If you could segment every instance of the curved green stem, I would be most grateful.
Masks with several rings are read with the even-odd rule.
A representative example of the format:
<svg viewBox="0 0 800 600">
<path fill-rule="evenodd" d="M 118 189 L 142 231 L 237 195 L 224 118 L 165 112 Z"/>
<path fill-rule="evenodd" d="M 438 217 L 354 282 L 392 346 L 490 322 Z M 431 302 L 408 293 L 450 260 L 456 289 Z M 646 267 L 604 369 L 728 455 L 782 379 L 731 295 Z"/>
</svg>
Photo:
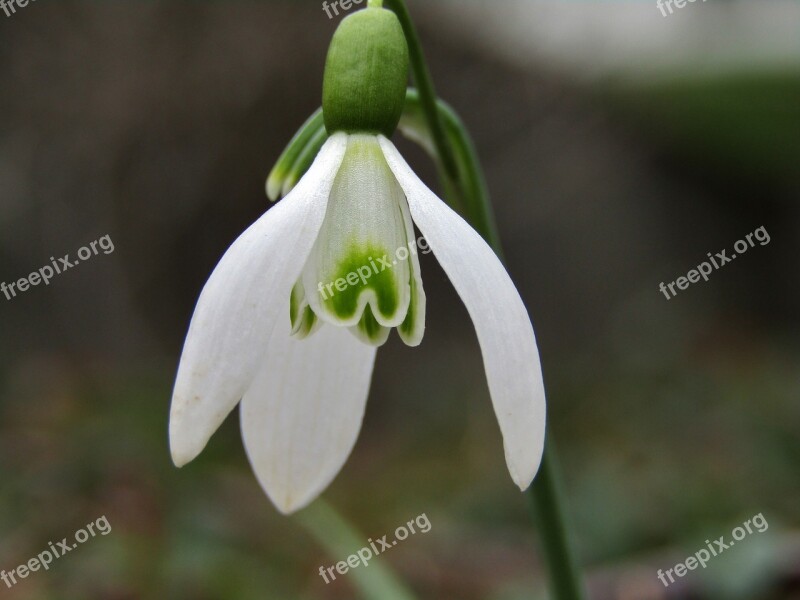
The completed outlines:
<svg viewBox="0 0 800 600">
<path fill-rule="evenodd" d="M 582 600 L 585 596 L 579 568 L 570 547 L 567 525 L 556 454 L 553 448 L 552 434 L 549 433 L 540 469 L 528 492 L 533 513 L 537 523 L 544 557 L 551 582 L 554 598 L 566 600 Z"/>
<path fill-rule="evenodd" d="M 556 455 L 552 439 L 552 432 L 548 432 L 547 441 L 540 468 L 528 492 L 537 525 L 543 554 L 552 588 L 552 597 L 556 600 L 582 600 L 585 596 L 580 572 L 569 542 L 568 530 Z M 463 186 L 469 190 L 466 203 L 468 208 L 466 217 L 502 260 L 503 254 L 499 236 L 495 226 L 494 213 L 478 160 L 468 134 L 459 120 L 449 124 L 460 129 L 459 137 L 464 141 L 459 150 L 470 156 L 459 161 L 459 165 L 471 172 L 464 175 L 470 183 Z"/>
<path fill-rule="evenodd" d="M 437 111 L 436 96 L 431 76 L 427 66 L 417 32 L 412 21 L 404 0 L 385 0 L 385 6 L 396 14 L 404 31 L 409 48 L 409 55 L 414 82 L 420 91 L 420 97 L 425 116 L 439 157 L 448 175 L 455 178 L 457 174 L 456 164 Z"/>
<path fill-rule="evenodd" d="M 475 148 L 465 128 L 454 112 L 442 102 L 438 104 L 431 79 L 420 47 L 418 38 L 403 0 L 386 0 L 387 6 L 396 12 L 406 33 L 415 81 L 419 89 L 419 100 L 439 159 L 440 177 L 451 193 L 455 190 L 461 193 L 465 216 L 502 260 L 502 247 L 495 225 L 494 213 Z M 581 600 L 585 597 L 580 573 L 570 546 L 552 437 L 549 433 L 540 469 L 528 492 L 537 521 L 541 545 L 552 588 L 552 597 L 556 600 Z M 451 148 L 451 142 L 456 148 L 455 158 Z"/>
<path fill-rule="evenodd" d="M 564 509 L 556 456 L 552 440 L 552 433 L 548 431 L 548 437 L 539 472 L 528 491 L 539 532 L 540 541 L 552 588 L 552 597 L 556 600 L 581 600 L 585 597 L 580 573 L 569 542 L 567 521 Z M 454 129 L 451 136 L 462 140 L 457 149 L 465 155 L 458 165 L 465 170 L 459 182 L 466 191 L 466 217 L 502 260 L 503 255 L 499 234 L 496 229 L 494 213 L 484 181 L 481 167 L 470 138 L 460 120 L 448 120 L 448 126 Z"/>
</svg>

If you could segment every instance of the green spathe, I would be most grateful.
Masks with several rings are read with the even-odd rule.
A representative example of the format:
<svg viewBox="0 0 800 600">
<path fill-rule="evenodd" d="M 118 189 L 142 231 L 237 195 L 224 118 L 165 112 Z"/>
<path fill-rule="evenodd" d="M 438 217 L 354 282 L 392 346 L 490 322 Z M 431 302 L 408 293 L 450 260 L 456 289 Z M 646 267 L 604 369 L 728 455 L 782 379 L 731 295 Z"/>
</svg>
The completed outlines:
<svg viewBox="0 0 800 600">
<path fill-rule="evenodd" d="M 351 133 L 382 133 L 388 137 L 394 133 L 404 107 L 409 65 L 408 47 L 400 24 L 394 13 L 386 9 L 371 7 L 359 11 L 345 18 L 339 26 L 333 37 L 327 57 L 323 85 L 323 114 L 326 128 L 329 133 L 340 131 Z"/>
</svg>

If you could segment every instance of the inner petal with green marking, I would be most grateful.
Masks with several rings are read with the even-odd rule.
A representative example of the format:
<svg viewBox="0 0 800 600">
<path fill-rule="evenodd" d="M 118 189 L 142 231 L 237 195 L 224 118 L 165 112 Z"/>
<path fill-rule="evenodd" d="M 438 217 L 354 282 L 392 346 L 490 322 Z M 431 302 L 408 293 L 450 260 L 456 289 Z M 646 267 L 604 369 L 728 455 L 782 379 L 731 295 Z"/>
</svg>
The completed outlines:
<svg viewBox="0 0 800 600">
<path fill-rule="evenodd" d="M 321 322 L 309 306 L 306 298 L 304 289 L 301 281 L 298 281 L 292 290 L 290 301 L 290 316 L 292 329 L 291 334 L 299 339 L 303 339 L 314 333 L 320 326 Z"/>
<path fill-rule="evenodd" d="M 400 303 L 398 284 L 391 271 L 393 265 L 387 259 L 390 253 L 388 248 L 369 244 L 363 246 L 354 241 L 340 260 L 338 271 L 333 274 L 329 283 L 318 286 L 318 291 L 326 307 L 332 312 L 342 319 L 351 319 L 363 311 L 362 298 L 368 299 L 370 304 L 384 319 L 390 319 L 397 311 Z"/>
<path fill-rule="evenodd" d="M 400 337 L 410 345 L 419 344 L 424 328 L 424 294 L 419 276 L 419 265 L 413 227 L 404 194 L 388 166 L 376 137 L 358 134 L 349 136 L 347 149 L 330 195 L 325 219 L 316 242 L 292 295 L 292 314 L 293 334 L 299 337 L 312 334 L 318 324 L 304 311 L 309 310 L 319 321 L 335 326 L 346 327 L 366 344 L 379 345 L 384 344 L 392 327 L 401 328 Z"/>
</svg>

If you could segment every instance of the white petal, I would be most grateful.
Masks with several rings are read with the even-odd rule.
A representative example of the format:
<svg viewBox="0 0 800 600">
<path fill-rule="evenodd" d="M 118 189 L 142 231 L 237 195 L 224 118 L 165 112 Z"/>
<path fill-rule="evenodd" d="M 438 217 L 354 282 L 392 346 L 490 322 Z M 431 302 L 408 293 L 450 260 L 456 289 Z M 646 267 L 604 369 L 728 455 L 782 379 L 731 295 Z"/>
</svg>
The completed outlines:
<svg viewBox="0 0 800 600">
<path fill-rule="evenodd" d="M 304 178 L 291 194 L 268 211 L 236 240 L 221 259 L 200 295 L 186 339 L 173 393 L 170 421 L 170 443 L 173 460 L 180 467 L 200 454 L 210 437 L 238 402 L 253 380 L 276 322 L 289 320 L 288 301 L 291 290 L 312 248 L 324 218 L 329 193 L 346 147 L 346 134 L 332 136 Z"/>
<path fill-rule="evenodd" d="M 240 410 L 244 444 L 253 469 L 262 487 L 278 509 L 287 514 L 303 508 L 317 497 L 331 482 L 344 464 L 356 441 L 362 422 L 377 348 L 361 343 L 344 328 L 325 325 L 314 335 L 304 340 L 292 338 L 287 325 L 278 327 L 271 340 L 261 368 L 250 389 L 245 393 Z"/>
<path fill-rule="evenodd" d="M 543 449 L 545 426 L 545 395 L 539 355 L 531 322 L 519 294 L 504 267 L 493 251 L 472 227 L 431 192 L 410 168 L 391 142 L 381 136 L 380 141 L 389 165 L 405 192 L 413 218 L 465 305 L 473 321 L 481 348 L 491 396 L 504 439 L 506 460 L 513 480 L 523 490 L 529 486 L 539 466 Z"/>
</svg>

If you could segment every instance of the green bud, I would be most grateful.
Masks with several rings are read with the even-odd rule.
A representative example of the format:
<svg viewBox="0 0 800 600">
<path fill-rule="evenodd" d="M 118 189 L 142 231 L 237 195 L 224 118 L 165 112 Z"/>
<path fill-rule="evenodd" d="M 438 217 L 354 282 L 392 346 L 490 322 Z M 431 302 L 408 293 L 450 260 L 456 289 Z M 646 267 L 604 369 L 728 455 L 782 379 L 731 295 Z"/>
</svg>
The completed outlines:
<svg viewBox="0 0 800 600">
<path fill-rule="evenodd" d="M 338 131 L 350 133 L 381 133 L 390 137 L 396 128 L 404 107 L 409 65 L 408 47 L 400 22 L 391 10 L 369 7 L 346 17 L 340 24 L 333 37 L 327 57 L 323 85 L 323 113 L 326 130 L 331 134 Z"/>
</svg>

